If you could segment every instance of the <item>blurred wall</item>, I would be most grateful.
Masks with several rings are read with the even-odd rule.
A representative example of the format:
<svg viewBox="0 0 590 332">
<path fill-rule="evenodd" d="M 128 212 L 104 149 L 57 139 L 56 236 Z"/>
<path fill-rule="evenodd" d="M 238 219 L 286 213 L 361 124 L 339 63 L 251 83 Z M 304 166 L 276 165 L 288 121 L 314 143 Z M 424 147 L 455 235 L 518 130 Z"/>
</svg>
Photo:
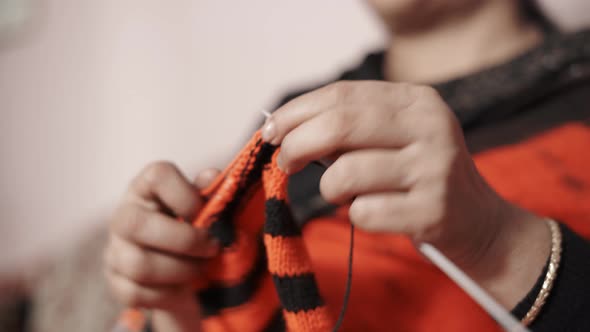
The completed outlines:
<svg viewBox="0 0 590 332">
<path fill-rule="evenodd" d="M 247 1 L 208 0 L 171 2 L 158 0 L 23 0 L 32 19 L 23 27 L 0 40 L 0 276 L 55 252 L 90 229 L 101 226 L 132 176 L 151 160 L 170 159 L 191 176 L 200 168 L 213 165 L 222 166 L 260 120 L 259 109 L 270 106 L 289 88 L 325 79 L 359 60 L 364 50 L 377 48 L 385 37 L 362 2 L 353 0 Z"/>
</svg>

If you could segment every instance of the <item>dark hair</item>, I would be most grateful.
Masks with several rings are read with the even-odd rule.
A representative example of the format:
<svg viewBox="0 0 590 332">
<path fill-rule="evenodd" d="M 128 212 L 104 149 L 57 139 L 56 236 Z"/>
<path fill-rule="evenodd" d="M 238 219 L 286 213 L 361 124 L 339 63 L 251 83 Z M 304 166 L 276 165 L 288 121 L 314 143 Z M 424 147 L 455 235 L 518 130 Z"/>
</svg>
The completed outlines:
<svg viewBox="0 0 590 332">
<path fill-rule="evenodd" d="M 539 26 L 545 33 L 550 33 L 557 32 L 558 30 L 557 26 L 544 14 L 535 0 L 520 0 L 520 7 L 522 13 L 525 18 L 533 22 Z"/>
</svg>

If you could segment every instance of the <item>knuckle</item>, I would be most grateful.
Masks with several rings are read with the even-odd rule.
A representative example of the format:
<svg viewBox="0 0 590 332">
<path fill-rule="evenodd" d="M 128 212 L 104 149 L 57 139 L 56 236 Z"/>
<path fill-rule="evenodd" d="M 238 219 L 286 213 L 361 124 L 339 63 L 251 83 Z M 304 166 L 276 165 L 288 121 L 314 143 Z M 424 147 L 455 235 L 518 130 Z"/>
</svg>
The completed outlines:
<svg viewBox="0 0 590 332">
<path fill-rule="evenodd" d="M 338 195 L 337 196 L 337 191 L 334 187 L 336 182 L 331 174 L 326 171 L 326 172 L 321 178 L 319 187 L 321 196 L 327 201 L 330 202 L 334 202 L 336 199 Z"/>
<path fill-rule="evenodd" d="M 394 91 L 396 98 L 396 105 L 402 109 L 406 109 L 415 104 L 424 98 L 423 92 L 425 91 L 421 89 L 421 86 L 412 83 L 404 82 L 400 82 L 398 83 L 394 83 Z"/>
<path fill-rule="evenodd" d="M 192 234 L 191 236 L 187 236 L 181 239 L 178 239 L 177 246 L 179 252 L 184 254 L 191 255 L 199 254 L 203 251 L 204 245 L 204 240 Z"/>
<path fill-rule="evenodd" d="M 330 112 L 326 119 L 328 124 L 325 131 L 324 136 L 328 144 L 336 146 L 349 141 L 352 131 L 352 127 L 355 122 L 355 113 L 348 109 L 339 109 L 334 111 Z"/>
<path fill-rule="evenodd" d="M 451 133 L 451 129 L 452 127 L 451 122 L 448 117 L 436 113 L 441 113 L 439 112 L 430 112 L 430 113 L 426 110 L 424 110 L 423 114 L 420 118 L 421 126 L 420 130 L 421 136 L 420 140 L 428 143 L 432 145 L 438 145 L 442 144 L 447 141 L 447 139 Z"/>
<path fill-rule="evenodd" d="M 413 112 L 420 120 L 422 131 L 428 137 L 438 140 L 442 137 L 451 135 L 452 137 L 454 131 L 460 131 L 456 117 L 443 100 L 439 94 L 434 88 L 427 86 L 419 86 L 414 93 L 414 97 L 417 105 Z"/>
<path fill-rule="evenodd" d="M 391 159 L 389 168 L 394 180 L 400 188 L 408 189 L 412 187 L 417 183 L 418 183 L 422 175 L 422 170 L 425 166 L 419 162 L 420 152 L 421 147 L 417 143 L 401 151 L 399 155 Z M 378 168 L 378 165 L 374 166 Z"/>
<path fill-rule="evenodd" d="M 371 232 L 375 232 L 382 231 L 384 228 L 381 222 L 387 211 L 382 208 L 382 204 L 378 202 L 373 202 L 370 204 L 364 204 L 361 197 L 361 200 L 355 200 L 352 204 L 349 211 L 349 218 L 353 224 L 366 231 Z"/>
<path fill-rule="evenodd" d="M 418 95 L 421 91 L 421 86 L 413 83 L 407 82 L 397 82 L 399 83 L 395 83 L 398 94 L 404 95 L 407 96 L 414 96 Z"/>
<path fill-rule="evenodd" d="M 456 117 L 450 112 L 440 111 L 442 112 L 438 112 L 437 116 L 433 117 L 433 121 L 432 126 L 433 128 L 438 130 L 439 135 L 445 135 L 443 137 L 451 137 L 455 136 L 455 132 L 460 130 L 456 122 Z"/>
<path fill-rule="evenodd" d="M 326 88 L 328 93 L 333 96 L 334 99 L 339 102 L 343 101 L 352 95 L 354 90 L 354 82 L 341 80 L 330 84 Z"/>
<path fill-rule="evenodd" d="M 141 282 L 149 281 L 149 261 L 146 254 L 142 252 L 139 248 L 129 248 L 129 250 L 122 251 L 120 254 L 121 256 L 119 269 L 126 271 L 126 275 L 133 280 Z"/>
<path fill-rule="evenodd" d="M 117 293 L 119 300 L 124 304 L 131 307 L 137 307 L 144 306 L 148 303 L 142 295 L 142 292 L 139 285 L 131 284 L 127 287 L 126 287 L 118 292 Z"/>
<path fill-rule="evenodd" d="M 121 208 L 120 214 L 119 212 L 120 217 L 116 221 L 114 227 L 114 231 L 119 234 L 125 237 L 128 237 L 138 233 L 144 228 L 146 223 L 147 217 L 146 213 L 138 207 L 131 205 L 126 205 Z"/>
<path fill-rule="evenodd" d="M 370 215 L 369 211 L 361 201 L 357 200 L 354 200 L 349 209 L 349 218 L 353 224 L 361 226 L 366 223 L 370 216 Z"/>
<path fill-rule="evenodd" d="M 381 228 L 377 222 L 375 216 L 371 213 L 367 213 L 367 211 L 362 211 L 358 212 L 355 212 L 356 217 L 350 217 L 351 223 L 352 223 L 365 231 L 371 232 L 375 232 L 380 230 Z"/>
<path fill-rule="evenodd" d="M 331 174 L 332 178 L 332 186 L 335 192 L 345 195 L 352 194 L 356 186 L 356 181 L 357 177 L 354 176 L 357 168 L 351 157 L 347 155 L 344 155 L 339 158 L 336 161 L 332 166 L 332 170 Z"/>
<path fill-rule="evenodd" d="M 166 161 L 157 161 L 149 164 L 142 173 L 141 178 L 151 187 L 156 185 L 175 172 L 176 168 L 172 162 Z"/>
<path fill-rule="evenodd" d="M 131 306 L 135 306 L 140 304 L 141 295 L 138 286 L 131 282 L 127 282 L 127 280 L 123 279 L 119 279 L 119 277 L 115 277 L 111 274 L 107 273 L 107 279 L 108 285 L 112 295 L 120 302 L 125 305 Z"/>
<path fill-rule="evenodd" d="M 406 90 L 406 93 L 409 97 L 408 101 L 412 104 L 419 107 L 414 107 L 415 109 L 423 111 L 426 114 L 431 115 L 438 112 L 432 112 L 432 105 L 438 103 L 442 99 L 439 94 L 438 91 L 430 86 L 424 85 L 420 85 L 408 84 L 402 89 Z"/>
<path fill-rule="evenodd" d="M 426 85 L 420 85 L 408 84 L 407 89 L 412 91 L 414 96 L 418 99 L 425 99 L 440 98 L 440 95 L 436 89 L 430 86 Z"/>
</svg>

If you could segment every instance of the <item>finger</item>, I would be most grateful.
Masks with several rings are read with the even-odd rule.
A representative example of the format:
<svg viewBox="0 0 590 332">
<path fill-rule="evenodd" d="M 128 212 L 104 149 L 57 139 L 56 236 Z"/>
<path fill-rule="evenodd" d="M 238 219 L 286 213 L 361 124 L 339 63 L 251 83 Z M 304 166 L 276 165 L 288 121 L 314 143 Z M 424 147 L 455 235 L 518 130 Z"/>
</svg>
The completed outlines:
<svg viewBox="0 0 590 332">
<path fill-rule="evenodd" d="M 210 239 L 206 230 L 195 228 L 188 224 L 179 222 L 176 220 L 160 213 L 147 210 L 138 205 L 126 204 L 119 208 L 115 214 L 111 227 L 112 232 L 121 237 L 137 244 L 162 251 L 190 257 L 203 258 L 210 257 L 216 254 L 219 247 L 217 243 L 214 239 Z"/>
<path fill-rule="evenodd" d="M 352 223 L 362 229 L 372 232 L 387 232 L 400 233 L 412 235 L 417 233 L 421 227 L 416 218 L 416 209 L 410 197 L 406 194 L 392 192 L 394 193 L 384 193 L 368 194 L 360 196 L 354 199 L 349 209 L 349 217 Z"/>
<path fill-rule="evenodd" d="M 109 282 L 110 289 L 120 302 L 130 307 L 151 308 L 163 308 L 173 306 L 176 300 L 187 290 L 180 287 L 168 287 L 164 286 L 156 287 L 148 287 L 132 281 L 123 276 L 118 274 L 112 270 L 106 270 L 106 276 Z"/>
<path fill-rule="evenodd" d="M 378 100 L 382 101 L 392 111 L 406 108 L 414 102 L 421 91 L 421 87 L 403 83 L 378 82 L 374 81 L 339 81 L 305 94 L 293 100 L 276 110 L 263 128 L 263 140 L 276 145 L 280 144 L 287 134 L 303 123 L 326 110 L 346 105 L 351 106 L 362 107 Z"/>
<path fill-rule="evenodd" d="M 279 145 L 285 135 L 301 123 L 311 118 L 324 110 L 332 107 L 344 100 L 345 91 L 351 87 L 351 82 L 342 81 L 333 83 L 304 94 L 288 102 L 272 113 L 271 117 L 267 119 L 262 130 L 262 137 L 265 141 L 275 145 Z"/>
<path fill-rule="evenodd" d="M 196 214 L 202 203 L 196 188 L 187 180 L 177 167 L 168 162 L 156 162 L 149 165 L 132 181 L 128 194 L 133 199 L 137 199 L 143 203 L 148 202 L 148 207 L 154 209 L 154 203 L 159 204 L 159 209 L 166 212 L 171 211 L 175 216 L 179 216 L 189 220 Z"/>
<path fill-rule="evenodd" d="M 341 155 L 323 174 L 320 181 L 320 192 L 326 201 L 334 203 L 343 203 L 359 195 L 370 193 L 377 193 L 387 191 L 407 191 L 417 179 L 412 174 L 411 164 L 415 157 L 412 150 L 408 148 L 400 150 L 382 149 L 355 150 Z"/>
<path fill-rule="evenodd" d="M 336 153 L 354 149 L 375 148 L 400 148 L 412 142 L 418 134 L 417 124 L 409 117 L 399 116 L 386 109 L 365 109 L 342 107 L 326 111 L 307 121 L 289 133 L 283 140 L 278 160 L 279 166 L 288 173 L 296 172 L 311 161 Z"/>
<path fill-rule="evenodd" d="M 202 189 L 210 185 L 215 179 L 221 173 L 220 170 L 214 168 L 210 168 L 202 171 L 197 175 L 193 182 L 193 183 L 198 189 Z"/>
<path fill-rule="evenodd" d="M 193 259 L 189 259 L 185 257 L 168 255 L 160 252 L 135 245 L 116 236 L 111 236 L 107 250 L 105 252 L 105 265 L 119 274 L 129 279 L 144 285 L 173 285 L 185 283 L 194 280 L 199 277 L 201 271 L 200 266 L 203 262 Z"/>
</svg>

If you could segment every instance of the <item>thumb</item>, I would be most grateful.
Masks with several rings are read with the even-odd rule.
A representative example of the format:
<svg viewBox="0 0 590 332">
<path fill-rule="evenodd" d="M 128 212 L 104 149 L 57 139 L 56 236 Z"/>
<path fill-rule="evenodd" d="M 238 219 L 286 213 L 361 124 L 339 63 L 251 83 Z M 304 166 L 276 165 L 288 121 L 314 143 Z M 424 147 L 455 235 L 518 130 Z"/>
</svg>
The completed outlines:
<svg viewBox="0 0 590 332">
<path fill-rule="evenodd" d="M 221 173 L 219 169 L 213 168 L 208 168 L 198 173 L 198 174 L 193 181 L 193 183 L 199 190 L 204 188 L 211 184 L 216 177 Z"/>
</svg>

